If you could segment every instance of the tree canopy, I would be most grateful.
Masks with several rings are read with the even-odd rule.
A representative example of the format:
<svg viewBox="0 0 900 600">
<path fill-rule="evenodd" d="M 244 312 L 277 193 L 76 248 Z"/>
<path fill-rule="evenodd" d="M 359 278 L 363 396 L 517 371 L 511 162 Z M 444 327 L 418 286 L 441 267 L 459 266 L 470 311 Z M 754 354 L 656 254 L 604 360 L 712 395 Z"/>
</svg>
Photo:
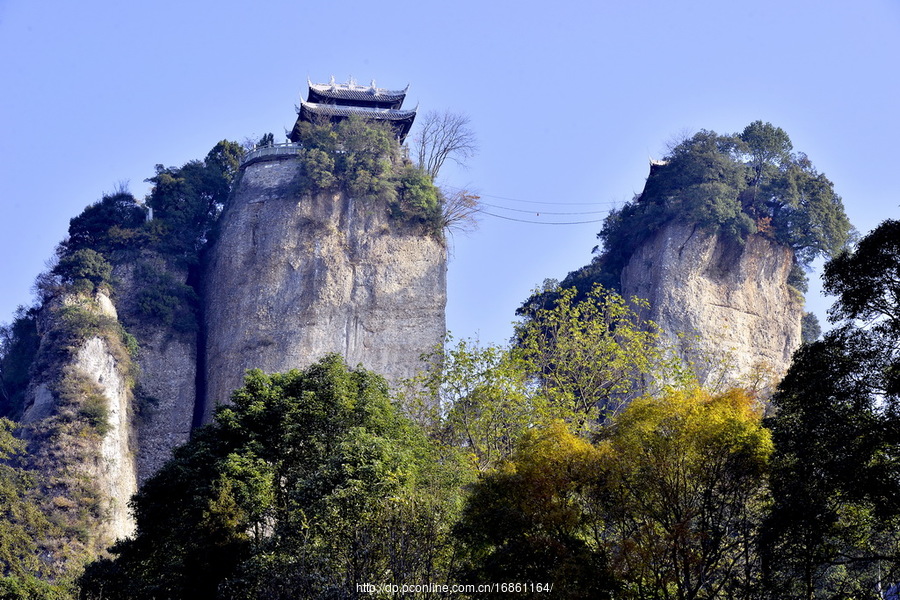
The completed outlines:
<svg viewBox="0 0 900 600">
<path fill-rule="evenodd" d="M 536 307 L 529 316 L 516 326 L 516 352 L 522 356 L 528 370 L 535 378 L 540 389 L 552 406 L 562 410 L 561 416 L 578 428 L 594 426 L 598 421 L 614 415 L 621 410 L 630 399 L 671 383 L 684 383 L 690 378 L 689 374 L 680 370 L 665 346 L 656 325 L 640 317 L 638 313 L 647 304 L 635 298 L 630 303 L 620 295 L 595 284 L 580 301 L 576 288 L 551 290 L 556 301 L 550 306 Z"/>
<path fill-rule="evenodd" d="M 561 420 L 530 431 L 520 439 L 514 452 L 476 482 L 456 530 L 470 575 L 481 580 L 556 582 L 555 595 L 565 598 L 685 599 L 750 597 L 757 590 L 755 539 L 764 503 L 767 466 L 773 444 L 761 421 L 761 405 L 738 389 L 714 396 L 697 389 L 638 399 L 613 418 L 594 444 L 572 433 Z M 524 597 L 542 597 L 534 592 Z"/>
<path fill-rule="evenodd" d="M 115 559 L 92 564 L 82 581 L 87 598 L 215 597 L 217 593 L 230 597 L 303 598 L 357 597 L 356 583 L 415 580 L 431 574 L 442 551 L 439 516 L 449 509 L 441 500 L 442 481 L 433 448 L 389 402 L 385 380 L 369 372 L 348 369 L 340 358 L 333 354 L 304 370 L 268 376 L 258 371 L 248 373 L 244 387 L 233 394 L 233 405 L 219 409 L 213 424 L 196 434 L 139 492 L 132 503 L 137 521 L 137 535 L 113 548 Z"/>
<path fill-rule="evenodd" d="M 162 241 L 167 251 L 189 262 L 194 262 L 197 253 L 207 240 L 213 226 L 221 211 L 230 192 L 232 182 L 239 168 L 243 149 L 238 143 L 222 140 L 214 146 L 203 160 L 190 161 L 179 168 L 156 165 L 156 175 L 146 180 L 154 185 L 146 204 L 154 210 L 154 217 L 162 229 Z"/>
<path fill-rule="evenodd" d="M 767 521 L 763 548 L 769 578 L 789 598 L 827 598 L 869 594 L 900 579 L 900 404 L 900 256 L 900 222 L 887 220 L 861 241 L 855 251 L 846 251 L 825 266 L 825 287 L 839 297 L 831 311 L 832 320 L 841 324 L 820 340 L 801 347 L 772 401 L 777 411 L 769 423 L 775 443 L 771 485 L 774 505 Z"/>
<path fill-rule="evenodd" d="M 703 130 L 673 146 L 663 160 L 653 163 L 643 191 L 622 207 L 611 211 L 598 235 L 602 243 L 596 250 L 601 253 L 589 265 L 573 272 L 562 282 L 564 287 L 576 286 L 583 294 L 594 281 L 618 290 L 621 271 L 637 247 L 670 222 L 688 222 L 739 241 L 753 234 L 763 235 L 793 250 L 798 266 L 807 266 L 818 256 L 829 258 L 837 255 L 851 239 L 853 231 L 844 211 L 842 200 L 827 177 L 817 171 L 805 154 L 793 151 L 792 142 L 785 131 L 769 123 L 756 120 L 739 133 L 721 135 L 713 131 Z M 798 270 L 798 281 L 803 278 L 802 270 Z"/>
<path fill-rule="evenodd" d="M 366 199 L 376 199 L 387 203 L 394 218 L 424 225 L 429 232 L 440 235 L 444 225 L 442 218 L 443 196 L 425 170 L 402 158 L 401 149 L 393 131 L 387 123 L 373 122 L 354 115 L 334 125 L 329 122 L 316 123 L 304 122 L 298 125 L 298 142 L 303 148 L 301 154 L 305 191 L 341 190 L 355 197 Z"/>
<path fill-rule="evenodd" d="M 604 512 L 611 557 L 622 579 L 624 597 L 675 599 L 750 597 L 754 585 L 755 559 L 754 543 L 765 494 L 765 478 L 772 449 L 770 434 L 762 425 L 762 405 L 740 389 L 712 395 L 699 389 L 641 398 L 629 405 L 604 433 L 600 447 L 603 482 L 598 494 Z"/>
</svg>

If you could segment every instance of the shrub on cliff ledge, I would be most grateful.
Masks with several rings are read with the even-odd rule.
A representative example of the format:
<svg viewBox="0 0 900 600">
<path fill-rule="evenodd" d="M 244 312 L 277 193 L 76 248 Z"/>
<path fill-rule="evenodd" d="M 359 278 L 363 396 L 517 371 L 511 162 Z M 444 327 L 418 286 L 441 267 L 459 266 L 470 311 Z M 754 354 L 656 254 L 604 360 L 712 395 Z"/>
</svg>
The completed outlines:
<svg viewBox="0 0 900 600">
<path fill-rule="evenodd" d="M 430 231 L 438 233 L 442 230 L 442 195 L 427 172 L 401 157 L 401 149 L 392 129 L 385 124 L 352 116 L 336 125 L 328 123 L 302 123 L 299 128 L 303 174 L 303 191 L 311 193 L 330 190 L 341 190 L 355 198 L 380 200 L 388 204 L 392 217 L 403 221 L 422 224 Z"/>
</svg>

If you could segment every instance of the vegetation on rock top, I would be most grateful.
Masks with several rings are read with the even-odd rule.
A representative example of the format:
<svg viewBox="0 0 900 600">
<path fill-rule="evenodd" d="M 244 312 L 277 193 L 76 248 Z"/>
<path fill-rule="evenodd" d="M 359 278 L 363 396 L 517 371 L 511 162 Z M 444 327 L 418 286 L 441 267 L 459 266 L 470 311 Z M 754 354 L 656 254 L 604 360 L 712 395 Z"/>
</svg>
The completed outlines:
<svg viewBox="0 0 900 600">
<path fill-rule="evenodd" d="M 297 142 L 303 147 L 300 157 L 304 176 L 303 190 L 313 192 L 339 189 L 354 197 L 380 201 L 386 204 L 394 218 L 424 226 L 429 232 L 440 235 L 443 231 L 442 214 L 443 197 L 427 172 L 404 158 L 394 132 L 387 124 L 367 121 L 355 115 L 335 125 L 328 123 L 300 123 Z"/>
<path fill-rule="evenodd" d="M 603 244 L 594 250 L 599 252 L 590 264 L 569 274 L 562 282 L 562 287 L 577 287 L 582 295 L 597 281 L 609 289 L 620 289 L 621 272 L 634 251 L 668 223 L 677 222 L 694 224 L 742 244 L 749 235 L 761 235 L 793 250 L 796 263 L 790 284 L 805 291 L 805 268 L 817 257 L 829 258 L 837 255 L 852 239 L 853 231 L 831 181 L 816 169 L 804 153 L 795 153 L 787 133 L 769 123 L 755 121 L 738 134 L 721 135 L 711 131 L 703 130 L 675 145 L 663 160 L 652 165 L 643 191 L 622 207 L 610 212 L 598 236 Z"/>
</svg>

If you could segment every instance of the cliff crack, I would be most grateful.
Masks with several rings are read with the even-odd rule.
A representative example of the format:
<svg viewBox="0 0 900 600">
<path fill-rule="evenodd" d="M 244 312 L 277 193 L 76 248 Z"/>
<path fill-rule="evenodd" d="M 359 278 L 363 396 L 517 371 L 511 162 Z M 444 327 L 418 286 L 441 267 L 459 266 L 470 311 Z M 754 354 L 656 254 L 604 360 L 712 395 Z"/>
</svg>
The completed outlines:
<svg viewBox="0 0 900 600">
<path fill-rule="evenodd" d="M 688 243 L 696 232 L 699 225 L 695 223 L 690 233 L 681 246 L 677 252 L 680 259 L 684 250 Z"/>
<path fill-rule="evenodd" d="M 760 314 L 755 312 L 741 309 L 729 305 L 717 303 L 709 302 L 708 305 L 717 307 L 724 308 L 749 315 L 754 316 L 758 318 L 763 318 Z"/>
</svg>

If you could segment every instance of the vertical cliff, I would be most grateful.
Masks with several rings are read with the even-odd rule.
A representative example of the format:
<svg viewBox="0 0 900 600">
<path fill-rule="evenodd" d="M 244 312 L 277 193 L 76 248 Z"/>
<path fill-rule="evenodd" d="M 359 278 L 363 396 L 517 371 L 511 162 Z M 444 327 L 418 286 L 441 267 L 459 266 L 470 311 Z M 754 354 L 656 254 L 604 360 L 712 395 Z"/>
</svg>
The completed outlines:
<svg viewBox="0 0 900 600">
<path fill-rule="evenodd" d="M 187 269 L 174 266 L 154 252 L 144 252 L 118 264 L 114 270 L 115 292 L 111 298 L 108 284 L 91 293 L 59 290 L 42 305 L 37 323 L 40 340 L 22 419 L 24 433 L 30 443 L 28 462 L 46 477 L 46 510 L 57 527 L 46 541 L 47 559 L 61 575 L 85 559 L 95 557 L 117 540 L 129 536 L 135 527 L 128 503 L 142 481 L 154 473 L 171 455 L 172 450 L 189 439 L 196 396 L 196 330 L 148 315 L 150 298 L 166 297 L 167 288 L 187 278 Z M 175 306 L 176 312 L 190 312 L 190 306 Z"/>
<path fill-rule="evenodd" d="M 93 297 L 82 294 L 70 294 L 53 300 L 42 308 L 38 323 L 41 340 L 34 377 L 29 387 L 23 419 L 24 433 L 30 444 L 29 462 L 46 476 L 46 509 L 58 527 L 54 539 L 44 541 L 49 559 L 62 574 L 88 556 L 94 556 L 116 540 L 131 534 L 134 525 L 126 503 L 137 488 L 135 457 L 136 441 L 132 427 L 134 369 L 112 302 L 102 290 Z"/>
<path fill-rule="evenodd" d="M 170 291 L 172 287 L 183 287 L 188 278 L 188 268 L 176 265 L 154 252 L 145 252 L 135 260 L 120 264 L 115 270 L 117 285 L 116 301 L 119 317 L 126 330 L 137 339 L 139 346 L 134 358 L 137 368 L 134 394 L 136 401 L 134 428 L 137 444 L 136 457 L 137 479 L 140 484 L 161 467 L 176 447 L 188 441 L 196 402 L 197 346 L 196 317 L 189 302 L 170 302 L 171 316 L 149 315 L 148 303 L 154 297 L 153 290 L 165 289 L 171 301 L 178 296 Z"/>
<path fill-rule="evenodd" d="M 801 341 L 802 295 L 787 284 L 794 258 L 791 250 L 761 235 L 750 235 L 742 242 L 724 237 L 692 224 L 673 222 L 663 227 L 635 250 L 627 262 L 621 276 L 622 293 L 626 297 L 636 296 L 648 300 L 650 305 L 648 317 L 657 324 L 684 360 L 695 364 L 703 384 L 714 385 L 721 381 L 734 383 L 745 381 L 762 367 L 777 376 L 784 373 Z"/>
<path fill-rule="evenodd" d="M 227 401 L 232 391 L 241 385 L 243 372 L 252 367 L 272 372 L 304 367 L 328 352 L 341 353 L 350 365 L 361 364 L 394 380 L 413 375 L 419 364 L 419 356 L 441 342 L 445 332 L 446 276 L 446 251 L 443 241 L 413 224 L 392 218 L 385 202 L 353 197 L 344 192 L 304 193 L 299 159 L 290 156 L 246 165 L 219 221 L 218 235 L 209 253 L 204 279 L 206 420 L 216 405 Z"/>
</svg>

